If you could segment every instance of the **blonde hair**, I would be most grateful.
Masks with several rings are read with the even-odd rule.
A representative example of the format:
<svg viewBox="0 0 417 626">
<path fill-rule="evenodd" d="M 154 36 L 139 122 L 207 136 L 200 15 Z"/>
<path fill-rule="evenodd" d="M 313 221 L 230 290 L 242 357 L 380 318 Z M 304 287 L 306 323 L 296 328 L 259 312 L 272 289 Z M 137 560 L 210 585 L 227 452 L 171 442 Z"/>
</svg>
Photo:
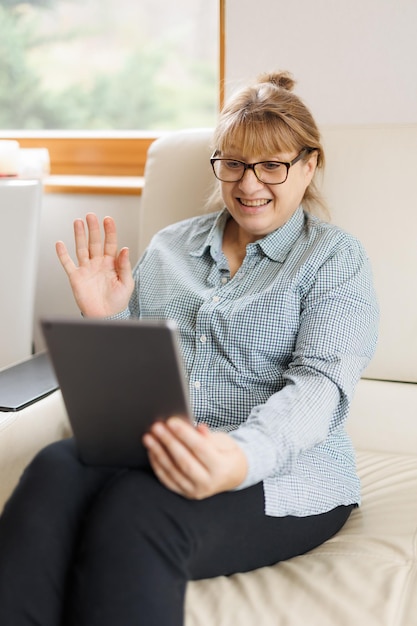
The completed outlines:
<svg viewBox="0 0 417 626">
<path fill-rule="evenodd" d="M 324 170 L 324 153 L 318 128 L 309 110 L 299 97 L 292 93 L 295 83 L 289 72 L 278 72 L 276 73 L 262 74 L 254 84 L 242 89 L 231 97 L 222 110 L 214 134 L 214 148 L 224 155 L 237 147 L 245 154 L 259 156 L 292 151 L 299 152 L 304 148 L 310 148 L 304 159 L 310 158 L 312 149 L 317 155 L 317 170 Z M 311 213 L 320 213 L 327 218 L 328 212 L 325 202 L 316 186 L 316 172 L 302 199 L 304 209 Z"/>
</svg>

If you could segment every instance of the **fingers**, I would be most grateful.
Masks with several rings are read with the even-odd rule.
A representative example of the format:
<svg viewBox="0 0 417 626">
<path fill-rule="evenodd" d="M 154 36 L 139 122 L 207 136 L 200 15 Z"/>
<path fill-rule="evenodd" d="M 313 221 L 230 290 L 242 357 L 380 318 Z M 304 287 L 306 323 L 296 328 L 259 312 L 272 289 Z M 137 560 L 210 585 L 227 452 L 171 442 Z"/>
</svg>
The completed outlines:
<svg viewBox="0 0 417 626">
<path fill-rule="evenodd" d="M 76 219 L 73 224 L 76 254 L 78 262 L 81 265 L 88 261 L 89 257 L 89 252 L 86 234 L 84 223 L 82 219 Z"/>
<path fill-rule="evenodd" d="M 164 424 L 156 423 L 152 430 L 158 435 L 160 439 L 169 449 L 171 455 L 176 463 L 180 465 L 189 461 L 187 457 L 189 455 L 190 459 L 195 459 L 200 466 L 206 467 L 210 462 L 210 449 L 206 444 L 210 433 L 208 429 L 206 434 L 203 435 L 203 430 L 200 431 L 200 427 L 196 428 L 185 420 L 179 417 L 172 417 Z"/>
<path fill-rule="evenodd" d="M 56 243 L 56 252 L 60 262 L 65 271 L 68 276 L 70 276 L 76 268 L 75 264 L 71 258 L 65 245 L 61 240 Z"/>
<path fill-rule="evenodd" d="M 194 483 L 172 463 L 166 455 L 166 451 L 156 440 L 149 452 L 149 459 L 153 470 L 158 479 L 168 488 L 179 494 L 189 498 L 196 498 Z"/>
<path fill-rule="evenodd" d="M 104 241 L 104 254 L 111 256 L 116 257 L 117 251 L 118 250 L 116 226 L 114 220 L 110 217 L 105 217 L 103 223 L 105 236 Z"/>
<path fill-rule="evenodd" d="M 86 221 L 88 229 L 88 258 L 98 257 L 103 255 L 103 249 L 101 232 L 99 220 L 95 214 L 91 213 L 86 215 Z M 83 243 L 85 243 L 85 234 L 84 223 L 83 228 L 84 239 Z M 74 226 L 80 221 L 77 219 Z M 83 247 L 83 256 L 85 251 Z M 80 242 L 81 244 L 82 237 Z"/>
<path fill-rule="evenodd" d="M 195 428 L 180 418 L 174 417 L 163 423 L 157 423 L 153 425 L 143 441 L 148 450 L 151 464 L 158 478 L 169 488 L 189 498 L 199 499 L 235 488 L 245 479 L 248 469 L 248 460 L 243 450 L 226 432 L 212 432 L 204 425 L 199 425 Z"/>
<path fill-rule="evenodd" d="M 130 283 L 133 283 L 132 273 L 132 269 L 129 254 L 129 248 L 125 247 L 121 249 L 119 254 L 117 258 L 117 268 L 119 277 L 122 282 L 127 285 Z"/>
<path fill-rule="evenodd" d="M 200 499 L 207 496 L 211 487 L 210 473 L 204 463 L 199 456 L 206 435 L 200 433 L 190 425 L 180 418 L 172 418 L 166 423 L 157 423 L 153 425 L 150 432 L 145 436 L 143 441 L 149 452 L 150 461 L 156 475 L 167 487 L 180 494 L 190 498 Z"/>
<path fill-rule="evenodd" d="M 108 255 L 115 258 L 117 254 L 117 233 L 115 223 L 111 217 L 107 217 L 103 219 L 104 235 L 104 243 L 103 243 L 100 223 L 96 215 L 89 212 L 86 216 L 86 221 L 88 232 L 88 238 L 86 231 L 84 222 L 80 219 L 74 220 L 74 233 L 76 253 L 79 264 L 82 265 L 92 258 L 99 257 Z"/>
</svg>

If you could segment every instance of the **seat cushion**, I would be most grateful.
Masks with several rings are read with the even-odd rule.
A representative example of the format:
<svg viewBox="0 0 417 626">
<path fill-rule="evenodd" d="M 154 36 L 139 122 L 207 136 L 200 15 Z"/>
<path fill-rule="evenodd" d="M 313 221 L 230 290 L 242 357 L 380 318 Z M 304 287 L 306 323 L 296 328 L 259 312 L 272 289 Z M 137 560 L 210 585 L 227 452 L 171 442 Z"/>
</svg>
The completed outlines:
<svg viewBox="0 0 417 626">
<path fill-rule="evenodd" d="M 416 552 L 417 542 L 417 456 L 360 451 L 358 455 L 358 467 L 363 489 L 362 506 L 354 511 L 343 529 L 334 537 L 321 546 L 307 554 L 254 572 L 189 583 L 186 608 L 186 626 L 306 626 L 351 626 L 355 624 L 371 626 L 412 626 L 417 623 L 417 596 L 414 592 L 417 580 Z"/>
</svg>

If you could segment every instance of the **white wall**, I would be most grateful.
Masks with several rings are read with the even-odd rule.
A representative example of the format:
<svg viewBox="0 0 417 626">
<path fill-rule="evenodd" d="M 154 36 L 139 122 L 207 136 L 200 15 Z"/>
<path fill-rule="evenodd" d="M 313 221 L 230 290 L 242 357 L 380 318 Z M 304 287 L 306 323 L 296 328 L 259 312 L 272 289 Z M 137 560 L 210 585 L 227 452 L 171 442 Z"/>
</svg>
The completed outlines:
<svg viewBox="0 0 417 626">
<path fill-rule="evenodd" d="M 319 124 L 360 123 L 385 123 L 389 122 L 412 123 L 417 121 L 417 0 L 255 0 L 226 0 L 226 95 L 236 86 L 253 79 L 261 72 L 279 69 L 289 70 L 297 81 L 297 91 L 309 106 Z"/>
<path fill-rule="evenodd" d="M 279 68 L 291 71 L 298 82 L 297 91 L 311 108 L 319 124 L 404 123 L 417 123 L 417 0 L 296 0 L 226 0 L 226 93 L 230 93 L 233 88 L 254 78 L 261 72 Z M 73 219 L 93 210 L 101 216 L 112 214 L 118 222 L 120 244 L 130 246 L 132 259 L 136 261 L 140 197 L 58 195 L 49 193 L 44 199 L 36 308 L 36 320 L 43 315 L 57 313 L 72 313 L 76 311 L 65 275 L 55 257 L 54 242 L 59 238 L 71 243 Z M 37 328 L 35 336 L 38 349 L 43 345 Z"/>
</svg>

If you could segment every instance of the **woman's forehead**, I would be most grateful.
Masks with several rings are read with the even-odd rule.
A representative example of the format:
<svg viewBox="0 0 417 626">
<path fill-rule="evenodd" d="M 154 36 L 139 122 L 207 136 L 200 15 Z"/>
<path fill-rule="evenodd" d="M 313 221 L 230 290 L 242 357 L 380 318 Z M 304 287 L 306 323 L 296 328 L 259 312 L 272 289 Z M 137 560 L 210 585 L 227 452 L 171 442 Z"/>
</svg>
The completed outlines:
<svg viewBox="0 0 417 626">
<path fill-rule="evenodd" d="M 254 163 L 268 161 L 272 160 L 276 161 L 289 162 L 293 158 L 294 150 L 290 151 L 268 151 L 265 149 L 259 153 L 252 153 L 244 152 L 238 147 L 234 148 L 232 147 L 229 149 L 220 151 L 219 155 L 231 159 L 235 159 L 247 163 Z"/>
<path fill-rule="evenodd" d="M 290 138 L 287 133 L 279 132 L 281 129 L 271 128 L 249 125 L 243 123 L 232 128 L 227 129 L 220 137 L 217 147 L 222 153 L 229 153 L 254 158 L 268 156 L 288 155 L 288 153 L 292 153 L 297 147 L 292 137 Z"/>
<path fill-rule="evenodd" d="M 261 145 L 248 142 L 240 143 L 236 141 L 229 141 L 219 146 L 218 149 L 222 155 L 235 158 L 247 162 L 254 162 L 272 159 L 286 161 L 291 160 L 292 156 L 295 151 L 293 147 L 287 148 L 279 142 L 273 142 L 265 143 L 264 141 Z"/>
</svg>

